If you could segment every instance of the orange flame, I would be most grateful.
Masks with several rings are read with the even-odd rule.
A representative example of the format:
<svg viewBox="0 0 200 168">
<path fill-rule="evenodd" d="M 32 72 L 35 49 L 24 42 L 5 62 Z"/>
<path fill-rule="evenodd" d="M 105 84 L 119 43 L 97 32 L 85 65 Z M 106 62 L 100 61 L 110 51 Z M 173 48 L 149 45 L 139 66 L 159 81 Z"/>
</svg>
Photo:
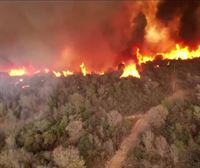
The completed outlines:
<svg viewBox="0 0 200 168">
<path fill-rule="evenodd" d="M 191 52 L 187 46 L 185 47 L 180 47 L 180 45 L 178 44 L 176 44 L 176 49 L 173 50 L 167 53 L 157 53 L 161 55 L 162 55 L 163 59 L 177 60 L 179 59 L 184 60 L 188 59 L 192 59 L 200 57 L 200 44 L 196 50 L 191 50 Z"/>
<path fill-rule="evenodd" d="M 47 68 L 45 68 L 44 71 L 45 73 L 49 73 L 51 71 Z"/>
<path fill-rule="evenodd" d="M 171 52 L 163 53 L 157 53 L 158 56 L 159 54 L 162 58 L 163 59 L 176 60 L 180 59 L 181 60 L 185 60 L 189 59 L 200 58 L 200 44 L 196 50 L 191 50 L 186 46 L 187 47 L 182 47 L 178 44 L 176 44 L 176 48 L 175 49 L 170 51 Z M 140 77 L 139 73 L 135 64 L 128 64 L 127 66 L 126 64 L 122 75 L 120 76 L 122 77 L 126 77 L 131 76 L 135 77 L 140 78 Z M 143 63 L 149 62 L 150 61 L 154 61 L 156 58 L 156 56 L 144 55 L 142 55 L 139 51 L 139 47 L 136 51 L 136 56 L 138 61 L 138 65 L 140 65 Z M 158 65 L 155 67 L 157 68 L 160 66 Z"/>
<path fill-rule="evenodd" d="M 126 65 L 125 66 L 122 74 L 119 78 L 131 76 L 138 78 L 140 78 L 140 74 L 137 68 L 141 66 L 141 65 L 150 61 L 154 61 L 158 55 L 163 59 L 176 60 L 180 59 L 181 60 L 200 58 L 200 45 L 198 46 L 196 50 L 192 50 L 188 47 L 187 46 L 183 47 L 179 45 L 181 44 L 176 44 L 175 48 L 168 52 L 157 52 L 155 56 L 153 55 L 149 55 L 141 54 L 139 48 L 136 49 L 136 58 L 137 62 L 124 64 Z M 31 69 L 23 67 L 24 68 L 18 68 L 10 69 L 7 73 L 11 76 L 19 76 L 35 74 L 40 73 L 51 73 L 55 75 L 56 77 L 60 77 L 62 76 L 66 77 L 70 75 L 73 75 L 74 73 L 73 71 L 65 70 L 58 71 L 56 70 L 46 69 L 40 70 L 32 68 Z M 88 70 L 83 62 L 82 62 L 80 66 L 80 69 L 83 76 L 85 76 L 89 73 Z M 100 75 L 104 74 L 103 70 L 102 72 L 92 71 Z M 159 68 L 159 64 L 158 66 L 157 64 L 155 68 Z M 169 66 L 170 62 L 168 62 Z"/>
<path fill-rule="evenodd" d="M 84 77 L 85 76 L 87 75 L 87 70 L 83 62 L 80 66 L 81 71 Z"/>
<path fill-rule="evenodd" d="M 57 77 L 61 77 L 62 76 L 61 72 L 57 71 L 52 71 L 55 76 Z"/>
<path fill-rule="evenodd" d="M 12 69 L 9 71 L 9 75 L 12 76 L 22 76 L 26 74 L 26 70 L 23 68 L 21 69 Z"/>
<path fill-rule="evenodd" d="M 72 74 L 74 73 L 68 70 L 64 71 L 62 71 L 62 72 L 65 78 L 66 77 L 70 75 L 74 75 Z"/>
<path fill-rule="evenodd" d="M 140 54 L 139 48 L 138 47 L 136 51 L 136 55 L 138 62 L 138 64 L 141 65 L 143 63 L 150 62 L 148 61 L 152 61 L 155 59 L 151 56 L 145 55 Z"/>
<path fill-rule="evenodd" d="M 133 63 L 131 64 L 126 65 L 121 76 L 120 77 L 120 78 L 125 77 L 129 77 L 130 76 L 138 78 L 140 78 L 140 75 L 136 67 L 136 64 Z"/>
</svg>

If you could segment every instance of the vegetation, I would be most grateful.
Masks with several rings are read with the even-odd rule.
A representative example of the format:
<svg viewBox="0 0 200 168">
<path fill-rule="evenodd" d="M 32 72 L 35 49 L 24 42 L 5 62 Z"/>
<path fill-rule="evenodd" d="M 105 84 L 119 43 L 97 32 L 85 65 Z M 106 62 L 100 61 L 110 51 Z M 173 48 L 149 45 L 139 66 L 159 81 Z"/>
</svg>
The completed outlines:
<svg viewBox="0 0 200 168">
<path fill-rule="evenodd" d="M 194 69 L 196 62 L 184 64 L 177 69 L 176 75 L 179 80 L 178 85 L 186 90 L 192 88 L 197 85 L 195 92 L 190 94 L 197 96 L 194 98 L 189 96 L 187 102 L 171 102 L 165 98 L 172 94 L 171 77 L 174 72 L 173 66 L 169 66 L 165 60 L 159 68 L 154 68 L 158 62 L 143 65 L 142 79 L 126 78 L 119 79 L 120 72 L 110 72 L 103 75 L 97 75 L 93 74 L 85 76 L 77 75 L 70 76 L 66 78 L 56 78 L 48 74 L 37 74 L 31 77 L 23 77 L 23 81 L 19 82 L 21 78 L 15 77 L 4 77 L 0 78 L 0 161 L 0 167 L 17 167 L 39 167 L 56 168 L 54 167 L 69 168 L 90 168 L 95 166 L 95 168 L 102 168 L 119 147 L 124 137 L 128 136 L 134 122 L 125 117 L 147 111 L 151 107 L 160 104 L 168 108 L 164 113 L 159 112 L 159 116 L 152 116 L 152 128 L 143 134 L 137 147 L 130 150 L 125 167 L 129 165 L 137 167 L 156 165 L 162 167 L 170 167 L 172 163 L 173 166 L 190 165 L 198 167 L 200 163 L 199 155 L 200 135 L 200 106 L 199 99 L 200 89 L 198 83 L 197 78 L 193 79 L 191 75 L 184 73 L 186 64 L 188 73 L 200 73 Z M 30 87 L 22 88 L 23 85 L 30 85 Z M 179 154 L 185 153 L 183 157 Z M 184 163 L 179 162 L 184 159 Z"/>
<path fill-rule="evenodd" d="M 170 110 L 164 123 L 158 127 L 153 126 L 144 132 L 139 140 L 139 144 L 135 147 L 129 151 L 129 155 L 124 163 L 124 167 L 127 168 L 135 166 L 138 167 L 161 167 L 165 168 L 172 167 L 178 167 L 182 168 L 186 167 L 191 168 L 196 168 L 200 167 L 200 123 L 199 113 L 200 111 L 200 106 L 198 96 L 199 92 L 195 93 L 196 91 L 187 96 L 191 97 L 181 101 L 176 99 L 170 99 L 172 106 L 169 108 L 168 103 L 161 103 Z"/>
</svg>

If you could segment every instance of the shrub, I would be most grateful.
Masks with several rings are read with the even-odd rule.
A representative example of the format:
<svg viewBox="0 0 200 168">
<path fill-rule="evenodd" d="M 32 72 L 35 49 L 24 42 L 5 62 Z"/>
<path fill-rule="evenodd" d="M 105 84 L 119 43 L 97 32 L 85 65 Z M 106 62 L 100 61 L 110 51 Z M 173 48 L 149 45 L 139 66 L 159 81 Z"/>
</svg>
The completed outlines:
<svg viewBox="0 0 200 168">
<path fill-rule="evenodd" d="M 165 100 L 162 100 L 161 104 L 169 110 L 174 106 L 174 102 L 172 100 L 168 99 L 163 99 Z"/>
<path fill-rule="evenodd" d="M 200 166 L 200 152 L 197 148 L 197 150 L 191 151 L 188 157 L 189 159 L 189 164 L 191 167 L 192 168 L 199 168 Z"/>
<path fill-rule="evenodd" d="M 200 85 L 199 83 L 196 87 L 196 92 L 197 90 L 196 96 L 197 94 L 197 99 L 200 100 Z"/>
<path fill-rule="evenodd" d="M 51 131 L 46 131 L 48 132 L 43 133 L 43 140 L 44 138 L 43 145 L 44 149 L 49 149 L 53 147 L 57 139 L 57 137 L 55 133 Z"/>
<path fill-rule="evenodd" d="M 39 135 L 29 134 L 31 135 L 26 135 L 24 141 L 24 147 L 27 151 L 31 152 L 36 153 L 42 150 L 42 145 L 41 147 L 42 139 L 41 135 L 37 134 Z"/>
<path fill-rule="evenodd" d="M 76 111 L 80 111 L 80 109 L 83 105 L 84 99 L 79 93 L 75 93 L 69 96 L 70 103 L 71 102 L 74 106 Z"/>
<path fill-rule="evenodd" d="M 82 111 L 81 109 L 81 117 L 83 121 L 86 121 L 88 119 L 90 119 L 88 118 L 92 115 L 90 111 L 88 110 L 83 109 Z"/>
<path fill-rule="evenodd" d="M 112 138 L 113 135 L 115 130 L 115 127 L 108 125 L 110 124 L 106 121 L 103 121 L 102 123 L 104 134 L 107 139 Z"/>
<path fill-rule="evenodd" d="M 200 119 L 200 107 L 196 105 L 193 105 L 192 107 L 193 115 L 196 117 L 194 118 Z"/>
<path fill-rule="evenodd" d="M 78 143 L 78 148 L 80 152 L 80 154 L 87 157 L 88 153 L 88 151 L 92 149 L 92 143 L 90 141 L 89 136 L 90 135 L 86 134 L 85 135 L 81 137 Z"/>
<path fill-rule="evenodd" d="M 174 140 L 176 141 L 174 142 L 176 147 L 182 152 L 186 149 L 186 147 L 183 141 L 176 139 L 178 140 Z"/>
<path fill-rule="evenodd" d="M 0 102 L 0 117 L 4 117 L 5 115 L 5 111 L 4 107 L 3 102 Z"/>
<path fill-rule="evenodd" d="M 75 121 L 71 121 L 66 128 L 66 130 L 68 133 L 70 137 L 70 141 L 72 142 L 76 142 L 83 134 L 84 130 L 83 129 L 83 125 L 82 121 L 77 120 Z"/>
<path fill-rule="evenodd" d="M 136 147 L 130 150 L 128 154 L 128 158 L 132 160 L 132 161 L 136 160 L 139 161 L 146 158 L 145 150 L 140 146 L 136 146 Z"/>
<path fill-rule="evenodd" d="M 5 138 L 6 138 L 4 134 L 5 133 L 0 132 L 0 150 L 4 147 L 5 143 Z"/>
<path fill-rule="evenodd" d="M 195 139 L 196 143 L 200 145 L 200 130 L 196 138 Z"/>
<path fill-rule="evenodd" d="M 61 120 L 59 124 L 58 125 L 60 131 L 63 132 L 65 129 L 69 121 L 67 116 L 64 115 Z"/>
<path fill-rule="evenodd" d="M 44 119 L 39 121 L 38 121 L 34 123 L 36 130 L 41 131 L 39 132 L 43 132 L 47 130 L 52 124 L 52 122 L 46 119 Z"/>
<path fill-rule="evenodd" d="M 16 135 L 15 140 L 17 147 L 24 147 L 27 151 L 35 153 L 39 152 L 43 150 L 48 150 L 52 148 L 56 142 L 58 135 L 60 135 L 59 129 L 57 125 L 55 123 L 52 127 L 51 125 L 50 127 L 51 123 L 47 122 L 46 123 L 44 119 L 42 122 L 39 122 L 40 124 L 37 123 L 36 126 L 32 124 L 25 125 L 23 129 Z M 41 128 L 37 127 L 41 124 Z M 44 131 L 45 130 L 47 131 Z"/>
<path fill-rule="evenodd" d="M 181 141 L 185 144 L 183 145 L 187 145 L 190 137 L 188 131 L 183 127 L 184 126 L 179 123 L 175 123 L 175 128 L 174 129 L 176 138 L 180 141 Z"/>
<path fill-rule="evenodd" d="M 62 168 L 85 168 L 85 164 L 83 159 L 79 156 L 79 153 L 77 149 L 73 147 L 64 148 L 60 146 L 56 148 L 55 148 L 53 152 L 53 158 L 57 165 Z"/>
</svg>

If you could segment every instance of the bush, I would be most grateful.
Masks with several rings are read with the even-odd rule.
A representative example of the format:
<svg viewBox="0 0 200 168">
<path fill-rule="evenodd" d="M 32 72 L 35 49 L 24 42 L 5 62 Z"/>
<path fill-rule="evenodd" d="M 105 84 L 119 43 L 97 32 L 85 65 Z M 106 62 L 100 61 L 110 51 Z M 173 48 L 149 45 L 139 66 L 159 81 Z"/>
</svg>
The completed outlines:
<svg viewBox="0 0 200 168">
<path fill-rule="evenodd" d="M 33 135 L 35 134 L 29 134 L 31 135 L 26 135 L 24 141 L 24 147 L 27 151 L 31 152 L 36 153 L 42 150 L 42 148 L 41 144 L 43 140 L 42 139 L 41 135 L 37 134 Z"/>
<path fill-rule="evenodd" d="M 64 148 L 60 146 L 56 148 L 55 148 L 53 152 L 53 158 L 56 163 L 59 167 L 66 168 L 85 168 L 85 164 L 83 159 L 79 156 L 79 153 L 77 149 L 73 147 Z"/>
<path fill-rule="evenodd" d="M 83 121 L 85 121 L 90 118 L 90 116 L 93 114 L 88 110 L 83 109 L 81 112 L 81 117 Z"/>
<path fill-rule="evenodd" d="M 197 94 L 197 99 L 200 100 L 200 85 L 199 83 L 196 87 L 196 92 L 197 90 L 196 96 Z"/>
<path fill-rule="evenodd" d="M 83 136 L 82 136 L 79 141 L 78 144 L 78 148 L 80 152 L 80 154 L 87 157 L 88 153 L 89 155 L 89 150 L 93 149 L 92 148 L 92 143 L 90 142 L 89 135 L 87 134 Z"/>
<path fill-rule="evenodd" d="M 174 107 L 174 102 L 172 100 L 168 99 L 163 99 L 165 100 L 162 100 L 161 104 L 169 110 L 172 109 L 173 105 Z"/>
<path fill-rule="evenodd" d="M 199 168 L 200 166 L 200 151 L 198 150 L 193 150 L 195 151 L 191 151 L 188 157 L 189 159 L 189 164 L 191 167 L 192 168 Z"/>
<path fill-rule="evenodd" d="M 136 158 L 138 160 L 144 159 L 145 157 L 145 151 L 140 147 L 135 147 L 134 152 L 134 158 Z"/>
<path fill-rule="evenodd" d="M 4 134 L 5 133 L 0 132 L 0 150 L 4 147 L 5 143 L 5 138 L 6 138 Z"/>
<path fill-rule="evenodd" d="M 182 141 L 185 145 L 187 145 L 190 137 L 188 132 L 185 128 L 181 133 L 178 133 L 177 138 L 178 139 Z"/>
<path fill-rule="evenodd" d="M 75 93 L 69 96 L 70 103 L 71 102 L 74 106 L 76 111 L 80 111 L 80 110 L 83 105 L 84 99 L 79 93 Z"/>
<path fill-rule="evenodd" d="M 68 132 L 70 139 L 71 142 L 75 142 L 82 136 L 84 131 L 83 129 L 83 125 L 82 121 L 76 120 L 75 121 L 71 121 L 68 125 L 65 130 Z"/>
<path fill-rule="evenodd" d="M 178 140 L 174 140 L 176 141 L 174 142 L 176 147 L 180 150 L 179 151 L 183 152 L 186 148 L 186 146 L 183 141 L 176 139 Z"/>
<path fill-rule="evenodd" d="M 59 121 L 60 122 L 55 123 L 52 121 L 47 120 L 43 120 L 30 124 L 25 125 L 19 132 L 16 136 L 15 139 L 15 140 L 17 147 L 24 147 L 27 151 L 35 153 L 39 152 L 43 150 L 48 150 L 52 148 L 56 142 L 57 141 L 57 137 L 62 134 L 64 129 L 62 128 L 64 127 L 66 123 L 64 117 L 63 120 Z"/>
<path fill-rule="evenodd" d="M 195 136 L 195 139 L 196 143 L 200 145 L 200 130 L 198 134 L 196 138 Z"/>
<path fill-rule="evenodd" d="M 48 150 L 52 148 L 54 145 L 57 139 L 57 137 L 55 133 L 51 131 L 46 131 L 48 132 L 43 133 L 43 137 L 44 141 L 43 139 L 43 145 L 42 143 L 43 148 Z"/>
<path fill-rule="evenodd" d="M 193 105 L 192 107 L 193 115 L 196 117 L 194 118 L 200 119 L 200 107 L 196 105 Z"/>
<path fill-rule="evenodd" d="M 34 123 L 36 130 L 41 131 L 39 132 L 43 132 L 47 130 L 52 124 L 52 122 L 46 119 L 44 119 L 39 121 L 38 121 Z"/>
<path fill-rule="evenodd" d="M 3 102 L 0 102 L 0 117 L 4 117 L 5 115 L 5 111 L 4 107 Z"/>
<path fill-rule="evenodd" d="M 61 120 L 59 124 L 58 125 L 60 132 L 66 131 L 65 130 L 65 129 L 67 125 L 69 122 L 69 121 L 68 117 L 64 115 Z"/>
</svg>

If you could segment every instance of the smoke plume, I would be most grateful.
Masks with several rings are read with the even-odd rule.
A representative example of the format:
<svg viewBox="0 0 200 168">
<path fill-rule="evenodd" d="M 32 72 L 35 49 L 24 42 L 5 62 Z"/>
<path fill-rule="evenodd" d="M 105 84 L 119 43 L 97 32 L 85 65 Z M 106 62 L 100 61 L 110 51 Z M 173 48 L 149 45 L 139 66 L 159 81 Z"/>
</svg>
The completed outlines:
<svg viewBox="0 0 200 168">
<path fill-rule="evenodd" d="M 155 1 L 140 1 L 122 1 L 96 1 L 74 2 L 70 1 L 62 2 L 45 2 L 41 1 L 33 2 L 5 2 L 0 4 L 0 60 L 2 60 L 0 66 L 31 66 L 52 68 L 59 69 L 79 69 L 80 62 L 84 62 L 89 69 L 100 71 L 112 67 L 129 58 L 134 59 L 133 49 L 138 46 L 143 52 L 150 53 L 167 50 L 173 46 L 178 41 L 193 45 L 197 44 L 200 36 L 200 23 L 199 19 L 200 13 L 200 5 L 199 1 L 184 1 L 179 0 L 173 1 L 169 0 Z"/>
<path fill-rule="evenodd" d="M 198 38 L 199 36 L 198 31 L 200 28 L 198 24 L 199 17 L 198 10 L 200 3 L 199 1 L 193 0 L 188 0 L 184 1 L 184 2 L 180 0 L 172 1 L 166 0 L 162 0 L 158 5 L 158 10 L 156 15 L 158 19 L 162 22 L 165 22 L 166 24 L 179 14 L 180 18 L 179 29 L 178 37 L 175 37 L 180 41 L 182 41 L 187 44 L 193 45 L 198 43 L 199 42 Z M 176 26 L 178 25 L 174 25 L 172 26 Z"/>
</svg>

